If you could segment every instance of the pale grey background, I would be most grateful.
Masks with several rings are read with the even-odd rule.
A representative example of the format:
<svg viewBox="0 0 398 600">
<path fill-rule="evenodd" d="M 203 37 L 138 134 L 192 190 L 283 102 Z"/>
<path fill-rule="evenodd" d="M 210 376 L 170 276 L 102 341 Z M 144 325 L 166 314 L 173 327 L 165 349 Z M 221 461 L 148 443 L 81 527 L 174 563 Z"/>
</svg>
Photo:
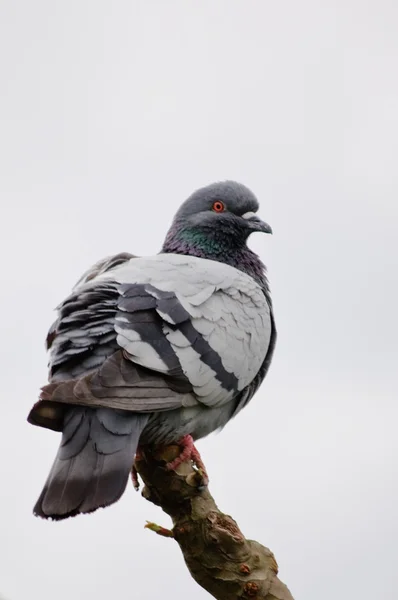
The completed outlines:
<svg viewBox="0 0 398 600">
<path fill-rule="evenodd" d="M 246 534 L 273 548 L 280 566 L 280 574 L 298 600 L 373 599 L 391 600 L 397 596 L 397 378 L 398 54 L 398 6 L 395 0 L 286 0 L 116 1 L 92 0 L 0 0 L 1 339 L 0 500 L 0 592 L 8 600 L 47 600 L 129 598 L 203 599 L 209 596 L 191 581 L 176 545 L 143 529 L 146 518 L 168 525 L 168 518 L 129 489 L 118 505 L 94 515 L 52 524 L 34 519 L 30 510 L 43 484 L 59 440 L 56 434 L 28 426 L 24 420 L 47 374 L 43 341 L 54 308 L 89 264 L 110 253 L 126 250 L 141 254 L 157 252 L 174 210 L 193 189 L 218 179 L 233 178 L 250 185 L 261 201 L 261 215 L 273 225 L 274 237 L 253 236 L 251 244 L 268 264 L 280 336 L 275 360 L 267 381 L 248 409 L 219 435 L 198 443 L 211 475 L 211 488 L 221 508 L 235 517 Z"/>
</svg>

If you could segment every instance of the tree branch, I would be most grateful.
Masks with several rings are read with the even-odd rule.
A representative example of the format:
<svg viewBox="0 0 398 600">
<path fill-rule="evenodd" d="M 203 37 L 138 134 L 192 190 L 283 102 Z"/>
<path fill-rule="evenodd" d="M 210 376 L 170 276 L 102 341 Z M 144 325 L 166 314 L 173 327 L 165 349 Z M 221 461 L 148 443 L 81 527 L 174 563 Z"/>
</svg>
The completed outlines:
<svg viewBox="0 0 398 600">
<path fill-rule="evenodd" d="M 245 539 L 234 520 L 219 510 L 207 487 L 204 487 L 201 473 L 194 469 L 190 461 L 182 464 L 174 471 L 165 470 L 165 464 L 178 456 L 181 450 L 178 446 L 173 445 L 160 450 L 152 451 L 145 448 L 136 459 L 135 467 L 145 483 L 142 494 L 148 500 L 159 506 L 172 518 L 174 528 L 170 531 L 151 523 L 146 526 L 163 536 L 174 537 L 181 549 L 188 568 L 195 581 L 218 600 L 252 599 L 257 600 L 294 600 L 287 587 L 277 577 L 278 567 L 274 556 L 270 550 L 255 541 Z"/>
</svg>

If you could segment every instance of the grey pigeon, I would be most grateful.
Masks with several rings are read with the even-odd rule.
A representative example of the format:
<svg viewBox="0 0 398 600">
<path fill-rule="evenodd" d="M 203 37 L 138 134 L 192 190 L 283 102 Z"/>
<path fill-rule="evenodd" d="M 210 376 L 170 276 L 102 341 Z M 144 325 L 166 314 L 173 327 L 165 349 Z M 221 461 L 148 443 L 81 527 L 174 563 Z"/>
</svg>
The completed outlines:
<svg viewBox="0 0 398 600">
<path fill-rule="evenodd" d="M 34 508 L 34 514 L 43 518 L 62 519 L 110 505 L 118 500 L 125 490 L 138 446 L 170 444 L 188 437 L 195 440 L 225 426 L 250 400 L 264 379 L 273 355 L 276 333 L 266 271 L 258 256 L 247 247 L 247 239 L 252 232 L 272 233 L 271 228 L 257 216 L 258 200 L 248 188 L 236 182 L 227 181 L 210 185 L 193 193 L 180 207 L 167 234 L 160 253 L 149 257 L 138 257 L 125 253 L 100 261 L 80 279 L 70 295 L 58 308 L 58 317 L 47 337 L 49 356 L 49 383 L 42 388 L 40 399 L 28 415 L 30 423 L 62 432 L 61 444 L 42 492 Z"/>
</svg>

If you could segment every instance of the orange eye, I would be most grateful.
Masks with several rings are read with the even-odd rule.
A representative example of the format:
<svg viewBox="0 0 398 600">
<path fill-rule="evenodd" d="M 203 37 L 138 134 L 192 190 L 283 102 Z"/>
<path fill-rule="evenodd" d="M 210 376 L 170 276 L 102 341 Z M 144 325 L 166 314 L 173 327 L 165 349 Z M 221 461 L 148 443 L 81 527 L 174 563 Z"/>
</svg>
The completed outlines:
<svg viewBox="0 0 398 600">
<path fill-rule="evenodd" d="M 215 201 L 212 207 L 213 211 L 220 213 L 224 211 L 225 210 L 225 206 L 223 202 L 219 201 Z"/>
</svg>

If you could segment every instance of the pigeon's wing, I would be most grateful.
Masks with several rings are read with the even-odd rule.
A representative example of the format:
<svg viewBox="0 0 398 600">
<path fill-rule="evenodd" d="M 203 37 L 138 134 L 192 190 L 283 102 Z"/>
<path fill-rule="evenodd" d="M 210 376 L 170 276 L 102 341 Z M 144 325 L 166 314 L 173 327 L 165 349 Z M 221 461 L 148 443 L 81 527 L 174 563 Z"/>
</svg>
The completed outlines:
<svg viewBox="0 0 398 600">
<path fill-rule="evenodd" d="M 122 252 L 112 256 L 108 256 L 100 260 L 88 269 L 79 279 L 73 288 L 74 291 L 85 284 L 93 280 L 98 276 L 103 274 L 124 263 L 136 257 L 136 256 L 126 252 Z M 56 336 L 57 330 L 60 323 L 60 317 L 51 325 L 46 338 L 46 349 L 49 350 Z M 61 309 L 63 303 L 56 309 Z"/>
<path fill-rule="evenodd" d="M 120 298 L 115 323 L 117 341 L 131 361 L 144 367 L 165 374 L 171 374 L 180 378 L 182 373 L 189 382 L 198 401 L 208 406 L 222 405 L 237 395 L 253 381 L 265 361 L 270 344 L 272 330 L 270 306 L 260 286 L 249 276 L 234 268 L 219 262 L 180 255 L 164 254 L 132 261 L 115 270 L 113 277 L 119 285 Z M 157 329 L 152 325 L 148 328 L 144 315 L 150 305 L 151 315 L 156 314 Z"/>
<path fill-rule="evenodd" d="M 262 383 L 269 369 L 273 356 L 277 338 L 277 332 L 271 302 L 269 299 L 270 311 L 270 323 L 271 327 L 270 334 L 270 340 L 267 353 L 263 362 L 258 372 L 255 377 L 242 391 L 235 399 L 235 407 L 233 412 L 231 418 L 236 416 L 249 402 L 257 391 Z"/>
<path fill-rule="evenodd" d="M 115 255 L 105 257 L 96 263 L 85 272 L 80 278 L 73 288 L 74 290 L 88 282 L 105 273 L 129 261 L 134 258 L 138 258 L 136 256 L 126 252 L 122 252 Z"/>
<path fill-rule="evenodd" d="M 165 254 L 147 258 L 135 258 L 97 275 L 79 286 L 59 308 L 59 320 L 50 351 L 50 385 L 44 388 L 42 398 L 59 402 L 121 408 L 137 412 L 149 412 L 174 409 L 201 403 L 210 407 L 222 405 L 234 398 L 252 382 L 261 368 L 269 347 L 271 331 L 270 308 L 263 292 L 254 280 L 240 271 L 221 263 L 187 256 Z"/>
</svg>

